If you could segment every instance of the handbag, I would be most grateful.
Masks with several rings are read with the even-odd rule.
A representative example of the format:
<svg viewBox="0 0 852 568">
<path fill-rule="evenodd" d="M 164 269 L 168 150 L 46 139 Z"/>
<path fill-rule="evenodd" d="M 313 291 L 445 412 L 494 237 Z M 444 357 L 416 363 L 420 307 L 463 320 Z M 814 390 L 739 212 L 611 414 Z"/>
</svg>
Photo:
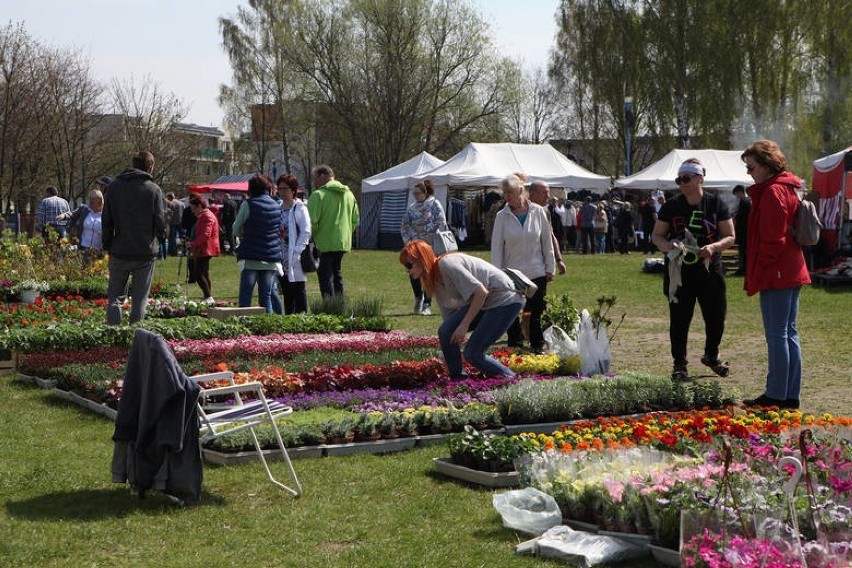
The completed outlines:
<svg viewBox="0 0 852 568">
<path fill-rule="evenodd" d="M 452 231 L 448 229 L 446 230 L 438 230 L 433 237 L 432 242 L 432 247 L 436 256 L 440 256 L 449 252 L 458 251 L 458 244 Z"/>
<path fill-rule="evenodd" d="M 530 298 L 535 295 L 538 290 L 538 286 L 523 273 L 515 269 L 509 268 L 504 268 L 503 271 L 511 280 L 514 286 L 515 290 L 519 292 L 526 297 Z"/>
<path fill-rule="evenodd" d="M 319 258 L 319 252 L 316 247 L 313 238 L 311 238 L 306 245 L 300 255 L 300 266 L 304 274 L 315 272 L 318 270 Z M 297 239 L 301 232 L 297 221 L 294 224 L 296 228 Z"/>
<path fill-rule="evenodd" d="M 318 268 L 319 258 L 319 252 L 316 248 L 314 241 L 311 239 L 303 250 L 300 256 L 300 263 L 303 273 L 316 272 Z"/>
</svg>

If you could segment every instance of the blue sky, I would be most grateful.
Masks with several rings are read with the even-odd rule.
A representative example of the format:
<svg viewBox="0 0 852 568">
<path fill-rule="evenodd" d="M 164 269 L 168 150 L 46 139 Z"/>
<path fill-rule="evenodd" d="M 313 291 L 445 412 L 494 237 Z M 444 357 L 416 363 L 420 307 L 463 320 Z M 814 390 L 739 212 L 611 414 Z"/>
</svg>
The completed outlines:
<svg viewBox="0 0 852 568">
<path fill-rule="evenodd" d="M 191 107 L 186 121 L 208 126 L 219 126 L 223 114 L 216 103 L 219 84 L 230 82 L 230 66 L 222 50 L 217 21 L 219 16 L 235 14 L 240 0 L 0 0 L 0 23 L 24 21 L 27 32 L 44 43 L 77 48 L 90 59 L 94 77 L 107 83 L 111 78 L 140 80 L 149 76 L 164 90 L 174 93 Z M 554 16 L 559 0 L 471 0 L 491 25 L 492 35 L 502 54 L 524 61 L 527 67 L 545 66 L 556 28 Z"/>
</svg>

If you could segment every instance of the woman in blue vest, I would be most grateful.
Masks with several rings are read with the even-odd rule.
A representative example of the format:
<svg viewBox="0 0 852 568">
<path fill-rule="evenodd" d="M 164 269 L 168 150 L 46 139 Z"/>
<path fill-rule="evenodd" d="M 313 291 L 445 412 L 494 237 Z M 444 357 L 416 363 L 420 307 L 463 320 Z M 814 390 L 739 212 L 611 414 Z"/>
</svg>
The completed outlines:
<svg viewBox="0 0 852 568">
<path fill-rule="evenodd" d="M 279 233 L 281 221 L 280 205 L 269 196 L 273 185 L 267 176 L 255 175 L 248 182 L 249 198 L 242 203 L 233 225 L 233 234 L 241 236 L 240 246 L 237 250 L 238 265 L 241 271 L 239 294 L 239 307 L 250 307 L 255 285 L 258 284 L 259 305 L 265 308 L 267 313 L 273 313 L 271 297 L 274 292 L 275 277 L 282 272 L 281 260 L 282 256 Z"/>
</svg>

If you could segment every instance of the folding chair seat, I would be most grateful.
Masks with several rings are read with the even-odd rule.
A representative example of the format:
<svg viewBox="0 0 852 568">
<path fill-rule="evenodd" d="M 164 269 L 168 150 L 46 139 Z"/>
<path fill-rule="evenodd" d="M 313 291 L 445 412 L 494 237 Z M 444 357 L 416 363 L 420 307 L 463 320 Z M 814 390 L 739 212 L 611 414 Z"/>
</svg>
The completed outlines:
<svg viewBox="0 0 852 568">
<path fill-rule="evenodd" d="M 219 372 L 188 377 L 201 388 L 198 404 L 200 427 L 199 435 L 201 444 L 229 434 L 248 429 L 258 457 L 272 483 L 296 497 L 301 495 L 302 489 L 276 422 L 276 418 L 292 413 L 292 408 L 265 397 L 262 384 L 258 382 L 235 384 L 233 372 Z M 273 475 L 254 428 L 267 423 L 273 432 L 277 448 L 289 472 L 292 487 L 277 480 Z M 212 381 L 227 381 L 226 386 L 204 388 L 203 384 Z M 244 401 L 243 395 L 251 400 Z"/>
</svg>

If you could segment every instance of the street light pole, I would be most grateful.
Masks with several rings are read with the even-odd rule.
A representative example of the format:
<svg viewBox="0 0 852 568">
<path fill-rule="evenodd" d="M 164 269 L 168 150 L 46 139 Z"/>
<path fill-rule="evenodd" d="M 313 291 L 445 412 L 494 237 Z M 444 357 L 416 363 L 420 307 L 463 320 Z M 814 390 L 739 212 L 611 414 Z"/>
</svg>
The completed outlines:
<svg viewBox="0 0 852 568">
<path fill-rule="evenodd" d="M 630 176 L 632 171 L 631 164 L 631 157 L 632 153 L 631 148 L 631 132 L 635 125 L 635 119 L 633 111 L 633 97 L 629 96 L 624 96 L 625 128 L 626 147 L 625 164 L 625 175 Z"/>
</svg>

